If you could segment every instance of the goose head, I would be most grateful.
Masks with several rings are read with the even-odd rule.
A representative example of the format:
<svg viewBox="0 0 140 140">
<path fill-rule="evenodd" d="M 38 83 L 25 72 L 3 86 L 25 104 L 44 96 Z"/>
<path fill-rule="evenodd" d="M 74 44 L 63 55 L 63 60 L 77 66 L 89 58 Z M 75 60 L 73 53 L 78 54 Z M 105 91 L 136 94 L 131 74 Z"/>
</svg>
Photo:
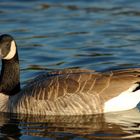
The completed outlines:
<svg viewBox="0 0 140 140">
<path fill-rule="evenodd" d="M 8 35 L 4 34 L 6 35 L 1 35 L 0 38 L 0 55 L 1 59 L 8 60 L 12 59 L 14 57 L 16 53 L 16 45 L 14 40 L 12 36 Z"/>
<path fill-rule="evenodd" d="M 17 48 L 16 43 L 13 37 L 9 35 L 5 34 L 0 36 L 0 57 L 2 61 L 1 69 L 0 82 L 0 93 L 2 93 L 8 95 L 13 95 L 19 92 L 20 88 L 19 76 L 19 62 Z"/>
</svg>

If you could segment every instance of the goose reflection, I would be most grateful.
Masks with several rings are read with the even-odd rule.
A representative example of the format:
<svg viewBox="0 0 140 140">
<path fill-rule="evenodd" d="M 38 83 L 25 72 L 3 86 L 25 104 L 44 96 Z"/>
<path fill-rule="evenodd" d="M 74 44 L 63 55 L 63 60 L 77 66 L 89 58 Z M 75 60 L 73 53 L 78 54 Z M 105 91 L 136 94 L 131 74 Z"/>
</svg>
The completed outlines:
<svg viewBox="0 0 140 140">
<path fill-rule="evenodd" d="M 116 113 L 112 113 L 96 115 L 80 116 L 40 116 L 11 114 L 3 113 L 0 114 L 0 126 L 1 138 L 11 140 L 11 139 L 16 140 L 20 139 L 22 137 L 31 137 L 31 139 L 34 139 L 34 137 L 43 138 L 51 138 L 57 140 L 63 139 L 64 140 L 75 139 L 81 137 L 79 138 L 94 139 L 113 139 L 118 138 L 129 139 L 127 138 L 134 139 L 140 136 L 139 134 L 140 130 L 139 125 L 140 127 L 140 114 L 138 109 L 134 109 L 128 111 Z"/>
</svg>

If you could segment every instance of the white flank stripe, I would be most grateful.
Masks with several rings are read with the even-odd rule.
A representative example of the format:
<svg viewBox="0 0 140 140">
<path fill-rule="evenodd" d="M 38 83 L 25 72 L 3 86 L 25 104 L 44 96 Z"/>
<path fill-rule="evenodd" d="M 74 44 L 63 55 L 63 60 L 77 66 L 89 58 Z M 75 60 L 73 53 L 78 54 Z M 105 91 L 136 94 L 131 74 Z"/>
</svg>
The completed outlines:
<svg viewBox="0 0 140 140">
<path fill-rule="evenodd" d="M 136 107 L 137 105 L 140 101 L 140 90 L 136 90 L 137 91 L 133 92 L 134 88 L 135 90 L 138 85 L 139 86 L 138 84 L 135 84 L 133 85 L 127 90 L 121 93 L 120 94 L 120 95 L 111 99 L 106 102 L 105 101 L 104 108 L 104 112 L 109 112 L 122 111 L 131 109 Z"/>
</svg>

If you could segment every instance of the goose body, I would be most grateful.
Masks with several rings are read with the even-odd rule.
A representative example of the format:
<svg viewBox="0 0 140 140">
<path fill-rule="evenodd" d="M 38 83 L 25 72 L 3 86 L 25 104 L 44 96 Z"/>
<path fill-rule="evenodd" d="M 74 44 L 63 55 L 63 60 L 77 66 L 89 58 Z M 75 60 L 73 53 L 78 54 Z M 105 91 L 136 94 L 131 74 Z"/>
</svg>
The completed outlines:
<svg viewBox="0 0 140 140">
<path fill-rule="evenodd" d="M 136 107 L 140 100 L 140 68 L 121 70 L 111 71 L 102 73 L 91 70 L 73 69 L 65 69 L 60 71 L 56 71 L 44 74 L 37 77 L 29 83 L 21 90 L 20 88 L 19 75 L 19 71 L 18 54 L 16 44 L 14 39 L 9 35 L 0 35 L 0 55 L 2 59 L 2 67 L 0 81 L 0 111 L 3 112 L 20 113 L 27 114 L 50 115 L 81 115 L 102 113 L 127 110 L 131 109 Z"/>
</svg>

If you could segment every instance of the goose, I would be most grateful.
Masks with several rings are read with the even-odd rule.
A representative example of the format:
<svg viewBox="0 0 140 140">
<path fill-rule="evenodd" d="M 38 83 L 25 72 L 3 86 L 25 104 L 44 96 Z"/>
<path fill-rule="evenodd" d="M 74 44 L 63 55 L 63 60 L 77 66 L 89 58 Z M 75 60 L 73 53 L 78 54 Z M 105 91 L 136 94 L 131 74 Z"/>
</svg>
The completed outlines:
<svg viewBox="0 0 140 140">
<path fill-rule="evenodd" d="M 55 71 L 49 72 L 38 76 L 21 89 L 20 84 L 20 72 L 18 52 L 16 42 L 12 36 L 7 34 L 0 35 L 0 55 L 2 63 L 1 63 L 0 88 L 0 112 L 4 112 L 21 114 L 34 115 L 83 115 L 96 114 L 128 110 L 132 109 L 136 107 L 140 100 L 140 68 L 133 68 L 128 69 L 118 70 L 103 72 L 97 72 L 93 70 L 81 69 L 66 69 Z"/>
</svg>

